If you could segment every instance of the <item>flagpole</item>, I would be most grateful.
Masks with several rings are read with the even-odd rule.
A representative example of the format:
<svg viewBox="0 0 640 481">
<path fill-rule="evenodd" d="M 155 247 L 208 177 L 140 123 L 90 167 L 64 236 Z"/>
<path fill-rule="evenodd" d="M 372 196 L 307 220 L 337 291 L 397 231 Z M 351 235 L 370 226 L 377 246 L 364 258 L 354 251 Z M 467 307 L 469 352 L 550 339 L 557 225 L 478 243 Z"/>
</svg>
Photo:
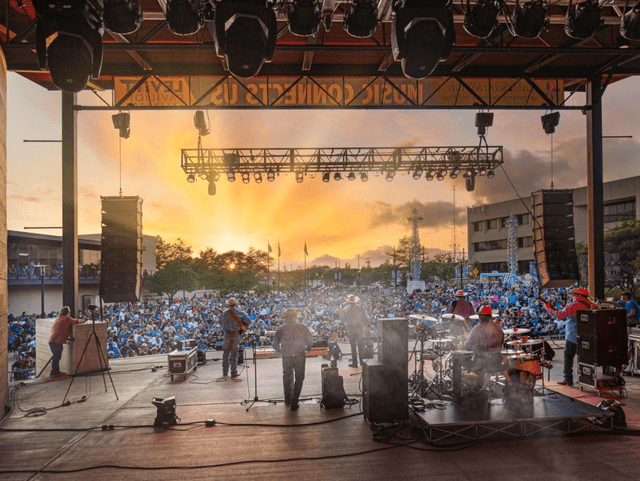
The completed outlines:
<svg viewBox="0 0 640 481">
<path fill-rule="evenodd" d="M 280 259 L 281 253 L 279 239 L 278 240 L 278 248 L 277 267 L 277 291 L 280 292 Z"/>
<path fill-rule="evenodd" d="M 307 254 L 307 247 L 306 240 L 305 238 L 304 257 L 304 279 L 305 293 L 305 297 L 307 293 L 307 268 L 306 264 Z"/>
<path fill-rule="evenodd" d="M 271 247 L 269 242 L 268 240 L 267 259 L 267 280 L 268 290 L 270 290 L 270 259 Z"/>
</svg>

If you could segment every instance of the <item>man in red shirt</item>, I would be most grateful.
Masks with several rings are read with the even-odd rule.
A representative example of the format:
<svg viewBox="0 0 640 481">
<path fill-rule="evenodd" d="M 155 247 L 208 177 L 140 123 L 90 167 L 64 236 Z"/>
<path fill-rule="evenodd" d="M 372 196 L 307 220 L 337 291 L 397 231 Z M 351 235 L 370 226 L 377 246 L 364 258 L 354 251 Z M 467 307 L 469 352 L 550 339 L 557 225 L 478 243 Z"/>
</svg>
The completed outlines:
<svg viewBox="0 0 640 481">
<path fill-rule="evenodd" d="M 51 377 L 58 377 L 66 375 L 66 373 L 60 371 L 59 364 L 63 350 L 63 346 L 66 342 L 71 330 L 71 325 L 76 324 L 84 323 L 87 321 L 71 318 L 70 315 L 70 307 L 64 306 L 60 311 L 55 320 L 53 325 L 49 339 L 49 345 L 53 355 L 51 359 L 52 368 Z"/>
</svg>

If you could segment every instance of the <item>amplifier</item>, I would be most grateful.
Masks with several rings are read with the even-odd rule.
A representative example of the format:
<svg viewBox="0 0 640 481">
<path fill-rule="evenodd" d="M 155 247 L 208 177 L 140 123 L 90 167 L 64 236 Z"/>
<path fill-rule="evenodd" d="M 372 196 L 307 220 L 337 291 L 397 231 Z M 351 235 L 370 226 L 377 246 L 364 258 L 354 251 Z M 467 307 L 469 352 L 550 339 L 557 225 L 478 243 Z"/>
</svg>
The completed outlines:
<svg viewBox="0 0 640 481">
<path fill-rule="evenodd" d="M 172 381 L 175 375 L 182 375 L 184 380 L 190 372 L 196 369 L 197 365 L 197 349 L 195 347 L 189 351 L 175 351 L 168 354 L 168 371 L 171 376 Z"/>
<path fill-rule="evenodd" d="M 328 347 L 328 342 L 326 337 L 324 336 L 313 336 L 313 346 L 311 347 Z"/>
<path fill-rule="evenodd" d="M 394 365 L 386 365 L 374 360 L 367 360 L 363 367 L 363 396 L 362 400 L 364 417 L 371 423 L 391 423 L 397 421 L 407 420 L 409 416 L 408 403 L 408 387 L 406 375 L 402 376 Z"/>
</svg>

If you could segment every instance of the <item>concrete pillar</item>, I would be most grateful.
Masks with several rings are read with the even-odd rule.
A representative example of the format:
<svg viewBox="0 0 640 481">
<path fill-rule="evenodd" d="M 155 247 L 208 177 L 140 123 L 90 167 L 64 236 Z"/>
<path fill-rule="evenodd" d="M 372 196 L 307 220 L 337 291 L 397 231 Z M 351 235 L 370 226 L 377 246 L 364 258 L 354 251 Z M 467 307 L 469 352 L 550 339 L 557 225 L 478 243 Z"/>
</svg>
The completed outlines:
<svg viewBox="0 0 640 481">
<path fill-rule="evenodd" d="M 7 67 L 4 52 L 0 48 L 0 399 L 2 412 L 0 415 L 4 414 L 4 408 L 8 403 L 8 373 L 9 369 L 8 358 L 8 336 L 7 313 L 8 304 L 7 285 L 7 225 L 6 168 L 7 164 L 6 153 L 6 130 L 7 108 Z"/>
</svg>

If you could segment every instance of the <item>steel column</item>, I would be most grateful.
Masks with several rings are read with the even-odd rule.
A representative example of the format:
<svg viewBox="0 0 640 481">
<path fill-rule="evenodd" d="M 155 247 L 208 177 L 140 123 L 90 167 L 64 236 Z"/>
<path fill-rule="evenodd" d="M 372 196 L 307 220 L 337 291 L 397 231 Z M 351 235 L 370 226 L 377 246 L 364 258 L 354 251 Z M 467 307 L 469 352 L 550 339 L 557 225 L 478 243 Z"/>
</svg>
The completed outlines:
<svg viewBox="0 0 640 481">
<path fill-rule="evenodd" d="M 62 222 L 63 230 L 62 234 L 63 280 L 63 304 L 71 309 L 71 316 L 75 316 L 77 307 L 78 289 L 78 243 L 77 220 L 78 179 L 77 168 L 77 113 L 74 108 L 76 101 L 76 94 L 62 92 Z"/>
</svg>

